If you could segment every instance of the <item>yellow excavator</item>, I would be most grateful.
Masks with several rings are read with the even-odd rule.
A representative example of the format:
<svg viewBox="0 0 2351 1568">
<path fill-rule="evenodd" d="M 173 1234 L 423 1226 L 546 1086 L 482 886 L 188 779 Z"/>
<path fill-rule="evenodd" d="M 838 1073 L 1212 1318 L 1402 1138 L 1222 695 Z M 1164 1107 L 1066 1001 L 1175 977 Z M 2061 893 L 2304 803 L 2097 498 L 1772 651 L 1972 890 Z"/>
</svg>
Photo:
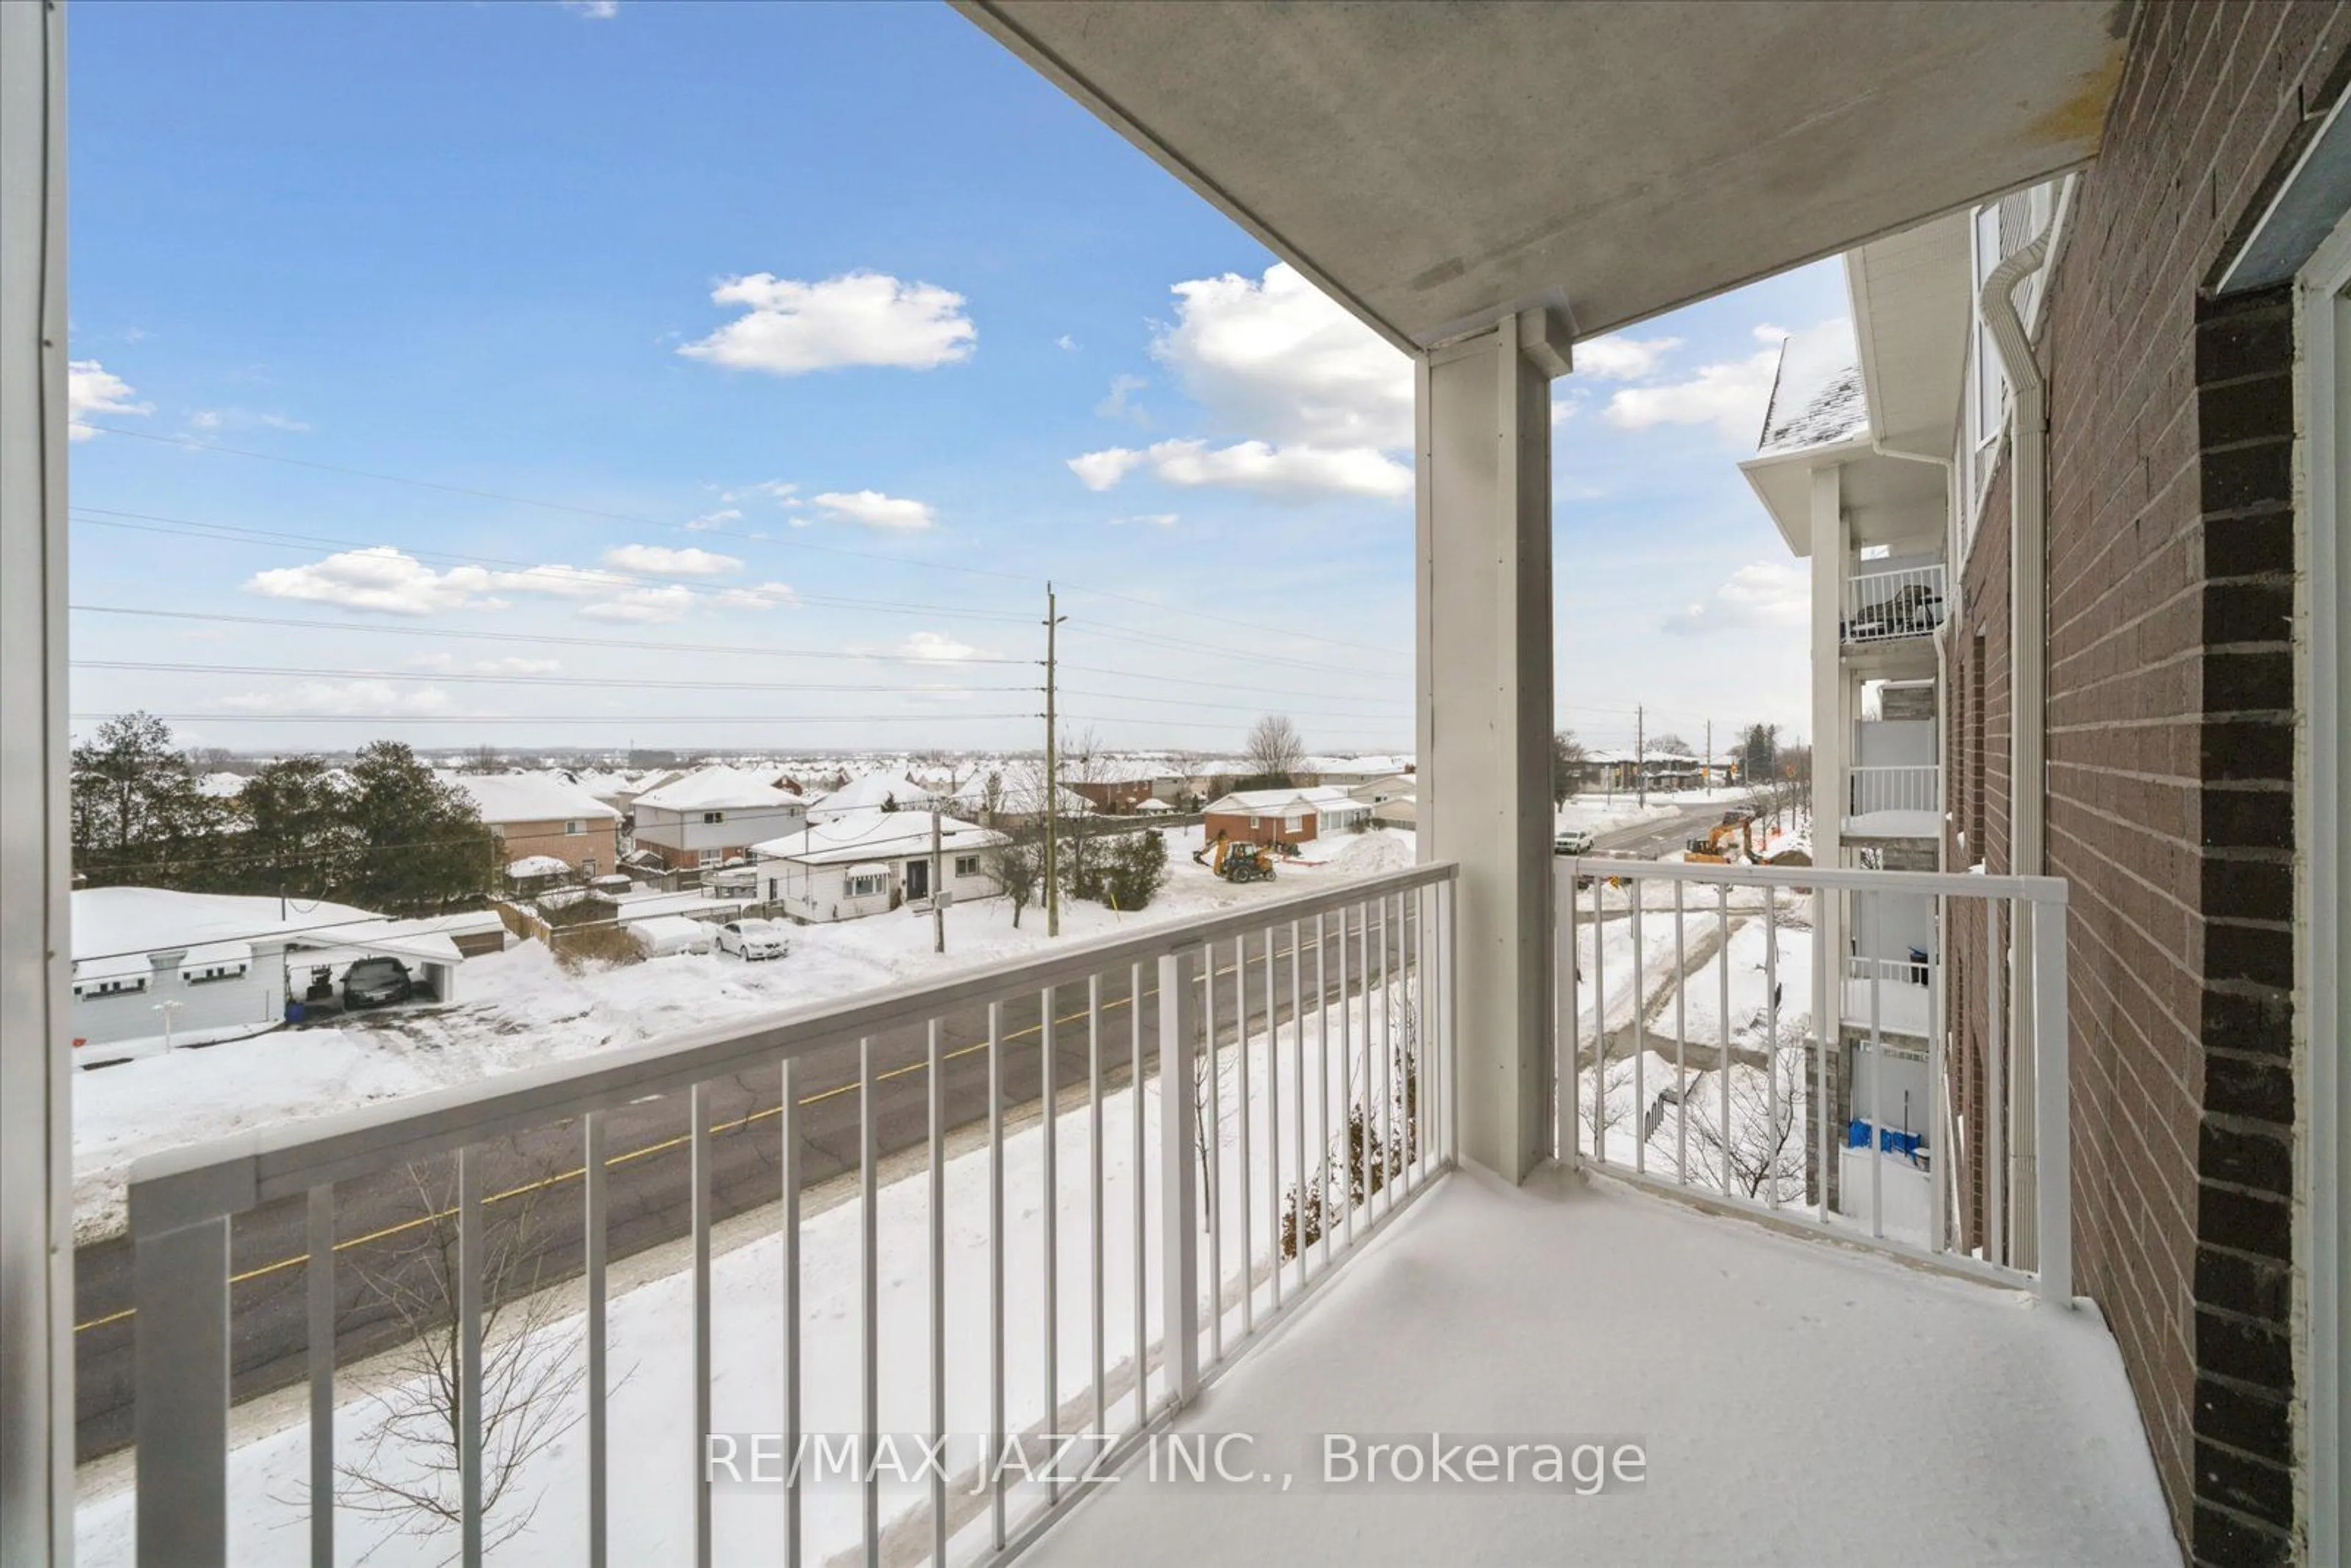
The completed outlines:
<svg viewBox="0 0 2351 1568">
<path fill-rule="evenodd" d="M 1685 861 L 1694 862 L 1723 864 L 1754 861 L 1756 857 L 1752 832 L 1754 819 L 1752 812 L 1731 811 L 1702 839 L 1687 841 Z"/>
<path fill-rule="evenodd" d="M 1273 857 L 1266 846 L 1245 841 L 1234 841 L 1221 831 L 1215 841 L 1194 852 L 1195 862 L 1208 866 L 1217 876 L 1230 883 L 1242 883 L 1271 880 L 1274 875 Z"/>
</svg>

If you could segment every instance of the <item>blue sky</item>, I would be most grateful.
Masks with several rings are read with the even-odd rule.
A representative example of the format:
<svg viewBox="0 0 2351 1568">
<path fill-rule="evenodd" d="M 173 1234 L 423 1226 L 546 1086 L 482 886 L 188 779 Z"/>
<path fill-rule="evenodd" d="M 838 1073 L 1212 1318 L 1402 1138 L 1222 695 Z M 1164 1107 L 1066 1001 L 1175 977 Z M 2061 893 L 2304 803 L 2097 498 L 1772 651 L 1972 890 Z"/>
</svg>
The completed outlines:
<svg viewBox="0 0 2351 1568">
<path fill-rule="evenodd" d="M 71 141 L 75 603 L 172 614 L 76 613 L 74 708 L 159 710 L 192 742 L 285 749 L 397 735 L 428 746 L 1033 747 L 1044 580 L 1062 584 L 1065 710 L 1112 745 L 1230 748 L 1260 710 L 1289 711 L 1319 751 L 1410 744 L 1409 377 L 1404 361 L 1287 273 L 1259 246 L 951 12 L 934 5 L 197 4 L 82 5 L 72 16 Z M 1797 272 L 1585 347 L 1554 424 L 1562 717 L 1595 744 L 1628 743 L 1635 704 L 1690 740 L 1757 716 L 1804 729 L 1803 580 L 1733 465 L 1751 447 L 1775 339 L 1845 311 L 1834 264 Z"/>
</svg>

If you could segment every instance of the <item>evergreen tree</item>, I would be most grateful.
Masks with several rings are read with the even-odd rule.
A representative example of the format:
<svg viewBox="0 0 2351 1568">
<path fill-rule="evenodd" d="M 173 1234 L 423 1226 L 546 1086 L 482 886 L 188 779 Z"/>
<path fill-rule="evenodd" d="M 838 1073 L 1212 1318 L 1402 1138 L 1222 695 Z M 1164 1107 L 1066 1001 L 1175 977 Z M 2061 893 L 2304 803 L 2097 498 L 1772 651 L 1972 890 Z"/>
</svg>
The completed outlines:
<svg viewBox="0 0 2351 1568">
<path fill-rule="evenodd" d="M 399 913 L 427 912 L 492 886 L 497 868 L 496 843 L 467 795 L 439 779 L 402 742 L 377 741 L 361 749 L 350 770 L 352 784 L 346 809 L 354 841 L 355 862 L 345 896 L 360 906 Z"/>
<path fill-rule="evenodd" d="M 297 756 L 266 764 L 248 780 L 237 801 L 246 823 L 246 850 L 236 881 L 243 890 L 258 893 L 282 892 L 305 898 L 341 897 L 359 861 L 359 838 L 346 813 L 350 802 L 325 759 L 313 756 Z"/>
<path fill-rule="evenodd" d="M 89 741 L 74 747 L 70 755 L 70 839 L 76 874 L 90 883 L 180 887 L 199 884 L 224 855 L 219 832 L 226 815 L 217 803 L 200 792 L 193 765 L 175 746 L 170 727 L 148 713 L 117 715 L 103 723 Z"/>
</svg>

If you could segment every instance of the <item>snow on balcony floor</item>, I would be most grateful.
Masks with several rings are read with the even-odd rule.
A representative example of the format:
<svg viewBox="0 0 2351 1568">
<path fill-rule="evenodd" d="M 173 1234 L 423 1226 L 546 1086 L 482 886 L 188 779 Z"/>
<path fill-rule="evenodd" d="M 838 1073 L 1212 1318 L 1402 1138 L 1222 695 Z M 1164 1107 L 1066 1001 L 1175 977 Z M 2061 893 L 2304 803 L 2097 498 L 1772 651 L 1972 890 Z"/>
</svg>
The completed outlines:
<svg viewBox="0 0 2351 1568">
<path fill-rule="evenodd" d="M 1128 1475 L 1078 1507 L 1030 1555 L 1042 1564 L 1196 1567 L 1201 1563 L 1812 1563 L 1842 1559 L 1935 1564 L 2146 1564 L 2179 1559 L 2116 1349 L 2095 1312 L 2050 1310 L 2028 1296 L 1938 1275 L 1550 1171 L 1517 1190 L 1473 1171 L 1447 1180 L 1185 1416 L 1179 1431 L 1255 1433 L 1254 1469 L 1295 1473 L 1296 1486 L 1199 1488 Z M 1648 1456 L 1645 1488 L 1589 1497 L 1485 1487 L 1337 1493 L 1312 1490 L 1316 1433 L 1639 1438 Z"/>
</svg>

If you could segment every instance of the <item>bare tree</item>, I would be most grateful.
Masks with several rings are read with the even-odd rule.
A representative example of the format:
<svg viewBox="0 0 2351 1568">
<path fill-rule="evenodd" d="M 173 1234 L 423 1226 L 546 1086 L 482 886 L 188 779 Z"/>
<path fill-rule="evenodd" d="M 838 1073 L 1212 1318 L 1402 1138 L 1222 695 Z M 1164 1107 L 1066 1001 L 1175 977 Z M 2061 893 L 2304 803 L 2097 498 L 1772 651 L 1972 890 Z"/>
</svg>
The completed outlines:
<svg viewBox="0 0 2351 1568">
<path fill-rule="evenodd" d="M 1245 751 L 1257 773 L 1291 778 L 1303 768 L 1306 746 L 1294 723 L 1284 715 L 1268 715 L 1259 718 L 1248 734 Z"/>
<path fill-rule="evenodd" d="M 466 1438 L 457 1293 L 460 1229 L 451 1181 L 413 1164 L 408 1170 L 419 1212 L 406 1240 L 381 1262 L 358 1264 L 366 1290 L 407 1331 L 404 1342 L 388 1354 L 391 1379 L 371 1399 L 375 1416 L 357 1439 L 352 1458 L 337 1463 L 337 1502 L 352 1512 L 390 1521 L 393 1538 L 430 1539 L 463 1524 L 462 1468 Z M 525 1486 L 527 1468 L 581 1418 L 575 1398 L 585 1374 L 571 1348 L 545 1333 L 562 1314 L 552 1291 L 542 1289 L 547 1260 L 534 1206 L 541 1186 L 528 1183 L 511 1197 L 484 1207 L 480 1285 L 481 1375 L 478 1406 L 482 1515 L 486 1550 L 512 1539 L 531 1523 L 541 1496 Z"/>
</svg>

